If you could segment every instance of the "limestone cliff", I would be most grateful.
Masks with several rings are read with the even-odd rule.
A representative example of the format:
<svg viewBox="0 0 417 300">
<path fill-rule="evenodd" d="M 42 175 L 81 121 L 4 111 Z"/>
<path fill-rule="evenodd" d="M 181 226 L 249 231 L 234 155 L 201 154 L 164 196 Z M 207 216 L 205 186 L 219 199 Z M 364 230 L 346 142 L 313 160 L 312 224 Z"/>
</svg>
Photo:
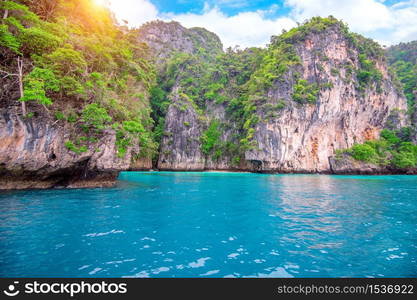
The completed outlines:
<svg viewBox="0 0 417 300">
<path fill-rule="evenodd" d="M 286 76 L 284 80 L 276 83 L 268 92 L 268 102 L 277 103 L 281 98 L 287 103 L 287 107 L 280 112 L 279 116 L 260 123 L 255 128 L 256 149 L 247 152 L 245 157 L 247 161 L 259 162 L 259 170 L 289 172 L 330 172 L 329 158 L 335 154 L 335 150 L 349 148 L 354 144 L 377 138 L 391 112 L 396 109 L 405 112 L 407 108 L 405 98 L 397 91 L 392 83 L 385 62 L 381 59 L 376 59 L 376 68 L 382 73 L 381 87 L 369 86 L 362 91 L 358 89 L 358 78 L 348 71 L 360 68 L 359 53 L 336 25 L 319 34 L 311 34 L 306 37 L 303 43 L 296 44 L 296 53 L 301 59 L 301 64 L 294 69 L 301 74 L 301 78 L 312 84 L 316 84 L 320 88 L 315 103 L 302 105 L 292 100 L 293 95 L 292 88 L 296 83 L 292 77 Z M 405 126 L 404 117 L 398 120 Z M 261 119 L 265 120 L 265 115 L 261 115 Z M 326 88 L 322 87 L 325 82 Z"/>
<path fill-rule="evenodd" d="M 160 151 L 158 168 L 162 170 L 205 170 L 205 160 L 201 150 L 200 138 L 203 130 L 199 120 L 198 114 L 194 108 L 187 100 L 178 95 L 178 91 L 173 91 L 173 103 L 169 107 L 166 119 L 164 136 L 162 140 L 163 147 Z"/>
<path fill-rule="evenodd" d="M 66 187 L 76 188 L 81 187 L 100 187 L 113 185 L 120 171 L 129 169 L 131 161 L 131 151 L 123 158 L 118 158 L 115 144 L 116 136 L 114 131 L 106 131 L 101 139 L 89 146 L 87 151 L 80 153 L 75 153 L 66 148 L 65 143 L 73 133 L 74 129 L 53 120 L 49 120 L 44 116 L 27 119 L 21 116 L 20 108 L 1 109 L 0 118 L 0 189 L 16 189 L 39 188 Z"/>
<path fill-rule="evenodd" d="M 53 7 L 45 1 L 0 1 L 0 12 L 2 16 L 0 22 L 0 189 L 12 189 L 66 187 L 109 186 L 115 184 L 120 170 L 151 168 L 151 159 L 157 147 L 152 138 L 153 122 L 150 115 L 149 102 L 149 90 L 155 83 L 154 64 L 148 58 L 148 47 L 131 38 L 135 31 L 118 25 L 110 11 L 103 6 L 95 5 L 94 1 L 74 0 L 69 7 L 67 1 L 54 1 Z"/>
<path fill-rule="evenodd" d="M 16 85 L 11 78 L 3 78 L 0 94 L 0 189 L 110 186 L 114 183 L 120 171 L 157 169 L 182 171 L 219 170 L 244 170 L 258 172 L 334 173 L 338 174 L 413 173 L 411 169 L 397 170 L 353 161 L 348 155 L 336 158 L 336 152 L 379 137 L 381 130 L 389 126 L 399 128 L 409 124 L 406 99 L 392 78 L 381 48 L 374 42 L 349 32 L 344 24 L 332 18 L 324 19 L 316 18 L 300 27 L 272 38 L 271 43 L 266 49 L 252 48 L 243 50 L 231 49 L 224 51 L 220 39 L 213 33 L 201 28 L 186 29 L 177 22 L 152 22 L 133 32 L 136 45 L 131 47 L 138 57 L 136 66 L 132 60 L 124 63 L 116 75 L 109 69 L 106 76 L 126 76 L 121 80 L 114 78 L 103 84 L 103 76 L 94 72 L 81 80 L 88 90 L 77 96 L 48 92 L 47 96 L 60 98 L 53 105 L 55 116 L 43 105 L 32 102 L 27 105 L 32 115 L 23 116 Z M 5 67 L 15 71 L 15 54 L 1 49 L 0 56 L 4 55 Z M 136 74 L 132 76 L 124 70 L 129 65 Z M 105 94 L 98 88 L 100 84 L 108 87 Z"/>
<path fill-rule="evenodd" d="M 196 28 L 187 29 L 177 22 L 173 21 L 168 23 L 161 21 L 155 21 L 144 24 L 138 31 L 137 37 L 139 41 L 147 44 L 152 49 L 153 55 L 156 59 L 158 65 L 163 65 L 174 53 L 179 52 L 194 54 L 198 52 L 200 48 L 204 48 L 210 55 L 215 55 L 221 53 L 223 47 L 219 37 L 213 33 L 203 28 L 194 27 Z"/>
<path fill-rule="evenodd" d="M 394 168 L 387 166 L 383 166 L 372 163 L 369 163 L 355 160 L 349 155 L 344 154 L 339 157 L 332 156 L 329 160 L 332 174 L 343 175 L 357 175 L 355 174 L 364 175 L 379 175 L 400 174 L 417 175 L 417 168 Z"/>
</svg>

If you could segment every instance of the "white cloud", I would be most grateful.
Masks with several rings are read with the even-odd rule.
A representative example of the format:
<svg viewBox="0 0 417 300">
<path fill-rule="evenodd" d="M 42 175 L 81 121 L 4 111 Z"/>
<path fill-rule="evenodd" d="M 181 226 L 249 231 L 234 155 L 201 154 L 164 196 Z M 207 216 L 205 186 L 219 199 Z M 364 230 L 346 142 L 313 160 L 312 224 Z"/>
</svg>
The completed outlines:
<svg viewBox="0 0 417 300">
<path fill-rule="evenodd" d="M 389 26 L 390 14 L 389 10 L 383 3 L 373 0 L 352 0 L 348 1 L 326 0 L 286 0 L 286 5 L 292 8 L 291 16 L 300 22 L 315 16 L 327 16 L 332 15 L 337 18 L 342 19 L 349 24 L 352 30 L 356 30 L 369 31 Z"/>
<path fill-rule="evenodd" d="M 391 6 L 385 4 L 383 0 L 352 0 L 348 1 L 332 0 L 286 0 L 286 5 L 291 8 L 290 16 L 298 21 L 303 21 L 314 16 L 325 16 L 332 15 L 348 23 L 351 30 L 365 35 L 365 36 L 373 38 L 386 44 L 390 44 L 417 39 L 417 0 L 404 1 Z"/>
<path fill-rule="evenodd" d="M 395 7 L 392 11 L 393 27 L 392 33 L 390 39 L 393 43 L 397 43 L 405 41 L 417 40 L 417 0 L 413 0 L 415 1 L 402 2 Z"/>
<path fill-rule="evenodd" d="M 219 35 L 225 47 L 240 45 L 241 47 L 262 46 L 269 42 L 271 36 L 279 34 L 284 29 L 289 29 L 297 25 L 292 19 L 285 17 L 279 18 L 272 20 L 265 18 L 266 11 L 243 12 L 233 16 L 228 16 L 221 12 L 217 7 L 210 8 L 206 7 L 202 14 L 186 13 L 188 14 L 167 14 L 162 17 L 166 19 L 178 21 L 186 27 L 203 27 Z"/>
<path fill-rule="evenodd" d="M 270 18 L 280 7 L 272 3 L 270 9 L 247 12 L 242 12 L 236 15 L 230 16 L 223 13 L 218 7 L 206 4 L 202 13 L 163 14 L 152 4 L 151 0 L 109 0 L 112 7 L 119 19 L 127 19 L 131 26 L 139 26 L 145 22 L 157 19 L 178 21 L 187 27 L 203 27 L 218 34 L 226 47 L 238 45 L 243 47 L 254 46 L 263 46 L 269 42 L 270 36 L 279 34 L 284 29 L 288 29 L 296 25 L 296 21 L 301 22 L 314 16 L 325 16 L 332 15 L 348 23 L 351 30 L 375 39 L 386 45 L 398 43 L 402 41 L 417 40 L 417 0 L 406 0 L 390 6 L 383 0 L 351 0 L 347 1 L 333 0 L 285 0 L 285 4 L 290 10 L 288 16 Z M 241 1 L 231 0 L 219 0 L 224 4 L 234 5 L 245 4 L 246 0 Z"/>
<path fill-rule="evenodd" d="M 109 5 L 119 20 L 121 21 L 125 20 L 128 21 L 130 26 L 134 27 L 138 27 L 146 22 L 154 20 L 158 18 L 159 13 L 157 8 L 148 0 L 109 0 Z"/>
</svg>

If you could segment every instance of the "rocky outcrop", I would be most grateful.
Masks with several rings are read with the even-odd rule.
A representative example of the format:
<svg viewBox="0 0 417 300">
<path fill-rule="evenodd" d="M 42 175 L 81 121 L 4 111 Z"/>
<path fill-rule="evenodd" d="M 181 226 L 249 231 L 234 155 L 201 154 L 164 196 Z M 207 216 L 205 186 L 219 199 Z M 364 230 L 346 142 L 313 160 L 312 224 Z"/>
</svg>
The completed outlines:
<svg viewBox="0 0 417 300">
<path fill-rule="evenodd" d="M 383 127 L 396 129 L 409 125 L 405 112 L 407 108 L 406 100 L 394 85 L 383 57 L 375 56 L 372 62 L 380 75 L 379 82 L 362 84 L 357 74 L 361 67 L 361 52 L 340 25 L 330 26 L 319 32 L 311 32 L 288 45 L 299 59 L 299 63 L 293 63 L 274 80 L 270 86 L 251 95 L 246 94 L 253 74 L 271 61 L 262 61 L 264 50 L 248 49 L 237 54 L 224 53 L 220 39 L 214 34 L 202 28 L 186 29 L 176 22 L 165 23 L 158 21 L 146 24 L 138 30 L 138 41 L 148 44 L 159 73 L 160 83 L 169 100 L 162 117 L 164 128 L 156 165 L 149 158 L 141 158 L 134 154 L 140 152 L 137 145 L 126 150 L 126 155 L 119 156 L 115 130 L 107 129 L 89 142 L 83 151 L 71 151 L 65 143 L 83 135 L 81 126 L 55 120 L 38 105 L 29 111 L 37 113 L 31 118 L 21 116 L 17 92 L 10 88 L 8 93 L 2 92 L 2 99 L 14 99 L 0 103 L 0 189 L 48 188 L 63 187 L 74 188 L 112 186 L 121 170 L 148 170 L 155 167 L 161 170 L 191 171 L 212 170 L 242 170 L 258 172 L 360 174 L 416 173 L 415 170 L 395 170 L 355 161 L 349 156 L 335 157 L 336 150 L 350 148 L 355 144 L 378 138 Z M 317 90 L 310 101 L 296 101 L 295 91 L 300 82 Z M 204 150 L 203 137 L 214 122 L 218 125 L 215 146 Z M 212 90 L 205 90 L 201 85 L 215 84 L 222 80 L 220 87 L 212 86 Z M 225 66 L 217 62 L 219 56 L 226 61 Z M 242 77 L 236 69 L 240 67 L 246 74 Z M 242 57 L 238 65 L 229 65 Z M 250 59 L 257 54 L 261 59 Z M 277 57 L 276 69 L 281 58 Z M 226 55 L 236 55 L 233 59 Z"/>
<path fill-rule="evenodd" d="M 224 105 L 211 103 L 204 113 L 198 112 L 190 100 L 184 95 L 180 95 L 177 88 L 172 94 L 174 100 L 170 106 L 166 117 L 165 126 L 165 133 L 161 143 L 161 149 L 157 166 L 159 170 L 192 171 L 215 170 L 233 171 L 242 170 L 251 170 L 251 166 L 247 162 L 242 162 L 235 164 L 231 163 L 232 157 L 226 153 L 217 158 L 205 155 L 202 151 L 202 146 L 201 137 L 211 120 L 217 120 L 223 127 L 219 138 L 222 144 L 232 140 L 233 134 L 237 133 L 234 127 L 225 127 L 225 125 L 233 125 L 227 118 Z"/>
<path fill-rule="evenodd" d="M 61 126 L 57 121 L 49 120 L 44 116 L 29 118 L 21 118 L 19 107 L 12 107 L 8 109 L 1 109 L 0 119 L 0 189 L 19 189 L 65 187 L 71 188 L 90 187 L 107 187 L 113 185 L 120 171 L 127 170 L 131 167 L 131 154 L 130 150 L 124 158 L 118 158 L 115 144 L 116 134 L 111 130 L 106 131 L 96 143 L 89 145 L 88 151 L 77 154 L 67 149 L 65 143 L 73 132 L 73 128 L 69 128 L 68 125 Z"/>
<path fill-rule="evenodd" d="M 395 124 L 398 128 L 408 124 L 405 112 L 407 108 L 406 99 L 394 86 L 383 57 L 375 58 L 374 64 L 382 76 L 378 87 L 376 84 L 361 88 L 355 71 L 361 68 L 358 49 L 354 46 L 340 26 L 335 25 L 320 33 L 311 33 L 301 42 L 294 42 L 295 53 L 300 59 L 301 63 L 291 68 L 283 77 L 278 79 L 262 98 L 266 100 L 266 104 L 256 104 L 256 113 L 260 120 L 255 126 L 253 140 L 255 146 L 244 154 L 244 159 L 237 163 L 232 163 L 232 158 L 227 153 L 216 159 L 202 155 L 200 138 L 203 131 L 212 120 L 218 120 L 222 125 L 221 143 L 240 143 L 232 137 L 238 135 L 238 129 L 235 122 L 225 113 L 226 105 L 207 100 L 203 113 L 205 120 L 199 119 L 191 104 L 182 109 L 177 100 L 173 102 L 166 117 L 165 131 L 168 136 L 162 140 L 159 168 L 166 170 L 231 170 L 236 169 L 266 172 L 329 173 L 332 169 L 328 159 L 334 156 L 336 150 L 349 148 L 358 143 L 377 138 L 393 111 L 397 112 Z M 293 100 L 294 87 L 300 79 L 320 88 L 315 102 L 300 104 Z M 283 102 L 285 107 L 273 112 L 265 107 L 274 107 Z M 191 48 L 187 48 L 188 52 L 195 53 Z"/>
<path fill-rule="evenodd" d="M 343 175 L 377 175 L 398 174 L 417 175 L 417 169 L 397 169 L 389 167 L 380 166 L 370 163 L 354 160 L 349 154 L 344 154 L 339 157 L 329 157 L 330 170 L 332 174 Z"/>
<path fill-rule="evenodd" d="M 333 156 L 336 150 L 349 148 L 354 144 L 377 138 L 391 112 L 395 110 L 405 112 L 407 108 L 405 98 L 394 88 L 385 63 L 381 60 L 376 62 L 377 67 L 383 76 L 380 89 L 369 87 L 364 91 L 358 90 L 358 80 L 355 75 L 351 75 L 347 70 L 359 69 L 359 53 L 351 44 L 337 26 L 319 34 L 311 34 L 305 39 L 304 43 L 296 45 L 296 52 L 303 63 L 296 69 L 308 83 L 321 85 L 326 82 L 326 88 L 321 87 L 316 103 L 301 105 L 291 100 L 293 87 L 295 83 L 293 78 L 286 77 L 284 81 L 278 82 L 268 93 L 269 103 L 276 103 L 282 98 L 288 105 L 280 112 L 279 116 L 258 124 L 255 129 L 255 137 L 258 147 L 246 153 L 246 160 L 256 162 L 259 166 L 259 170 L 265 171 L 318 173 L 330 171 L 329 158 Z M 404 113 L 399 120 L 398 126 L 406 125 Z"/>
<path fill-rule="evenodd" d="M 161 66 L 175 53 L 179 52 L 191 54 L 194 54 L 198 52 L 200 48 L 204 48 L 211 57 L 224 51 L 222 43 L 217 35 L 203 28 L 198 28 L 198 27 L 187 29 L 177 22 L 173 21 L 168 23 L 161 21 L 153 21 L 144 25 L 139 29 L 138 36 L 138 41 L 145 43 L 152 49 L 152 54 L 156 59 L 157 65 Z"/>
<path fill-rule="evenodd" d="M 417 143 L 417 94 L 416 92 L 415 102 L 414 106 L 415 104 L 414 112 L 412 118 L 412 128 L 414 132 L 414 137 L 413 141 L 416 145 Z"/>
<path fill-rule="evenodd" d="M 162 146 L 158 164 L 158 168 L 162 170 L 196 171 L 205 169 L 205 161 L 204 156 L 201 151 L 201 146 L 200 139 L 203 129 L 200 124 L 199 116 L 195 109 L 187 98 L 178 94 L 178 90 L 173 91 L 173 104 L 170 105 L 166 118 L 164 136 L 162 140 Z"/>
</svg>

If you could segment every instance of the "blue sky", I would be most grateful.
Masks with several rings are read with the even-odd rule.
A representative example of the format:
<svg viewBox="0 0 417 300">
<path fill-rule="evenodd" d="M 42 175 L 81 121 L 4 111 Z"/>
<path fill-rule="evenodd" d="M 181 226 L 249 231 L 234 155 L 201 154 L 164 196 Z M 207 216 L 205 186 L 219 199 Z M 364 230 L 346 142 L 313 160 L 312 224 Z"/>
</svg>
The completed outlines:
<svg viewBox="0 0 417 300">
<path fill-rule="evenodd" d="M 260 10 L 268 10 L 272 5 L 276 5 L 280 8 L 277 11 L 276 15 L 287 15 L 291 10 L 289 6 L 285 4 L 285 1 L 281 0 L 274 1 L 272 0 L 222 0 L 218 1 L 214 0 L 150 0 L 157 7 L 160 12 L 167 13 L 173 12 L 176 13 L 188 13 L 186 12 L 201 13 L 204 9 L 205 5 L 216 6 L 220 8 L 226 14 L 230 16 L 235 15 L 241 12 L 244 12 Z M 386 5 L 390 5 L 405 1 L 392 0 L 380 1 Z M 347 0 L 339 0 L 343 2 Z"/>
<path fill-rule="evenodd" d="M 284 15 L 289 12 L 289 8 L 285 6 L 283 1 L 259 0 L 242 0 L 216 1 L 212 0 L 208 1 L 202 0 L 179 0 L 175 1 L 169 0 L 154 0 L 152 1 L 159 10 L 160 11 L 166 13 L 172 12 L 179 13 L 185 13 L 190 12 L 199 13 L 204 10 L 205 5 L 218 6 L 226 14 L 230 16 L 235 15 L 241 12 L 244 12 L 260 10 L 267 10 L 274 4 L 279 6 L 280 8 L 278 12 L 280 15 Z"/>
<path fill-rule="evenodd" d="M 389 45 L 413 40 L 417 40 L 417 0 L 292 0 L 154 0 L 108 0 L 116 14 L 121 19 L 128 20 L 130 25 L 136 27 L 148 21 L 159 19 L 166 21 L 175 20 L 187 27 L 204 27 L 218 34 L 224 43 L 225 47 L 239 45 L 243 48 L 251 46 L 263 46 L 268 43 L 271 35 L 277 35 L 284 29 L 288 30 L 301 22 L 314 16 L 325 16 L 332 15 L 346 22 L 352 30 L 374 39 L 384 45 Z"/>
</svg>

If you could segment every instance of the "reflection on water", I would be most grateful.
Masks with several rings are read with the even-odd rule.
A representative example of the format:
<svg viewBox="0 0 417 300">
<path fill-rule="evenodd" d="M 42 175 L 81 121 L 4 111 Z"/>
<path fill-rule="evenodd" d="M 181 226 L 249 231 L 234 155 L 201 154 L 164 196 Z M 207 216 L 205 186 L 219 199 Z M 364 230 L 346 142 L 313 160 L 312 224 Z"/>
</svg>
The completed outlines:
<svg viewBox="0 0 417 300">
<path fill-rule="evenodd" d="M 342 176 L 268 175 L 216 173 L 132 173 L 122 173 L 117 189 L 101 189 L 15 192 L 0 194 L 0 276 L 7 277 L 251 277 L 401 277 L 417 275 L 417 176 Z"/>
</svg>

